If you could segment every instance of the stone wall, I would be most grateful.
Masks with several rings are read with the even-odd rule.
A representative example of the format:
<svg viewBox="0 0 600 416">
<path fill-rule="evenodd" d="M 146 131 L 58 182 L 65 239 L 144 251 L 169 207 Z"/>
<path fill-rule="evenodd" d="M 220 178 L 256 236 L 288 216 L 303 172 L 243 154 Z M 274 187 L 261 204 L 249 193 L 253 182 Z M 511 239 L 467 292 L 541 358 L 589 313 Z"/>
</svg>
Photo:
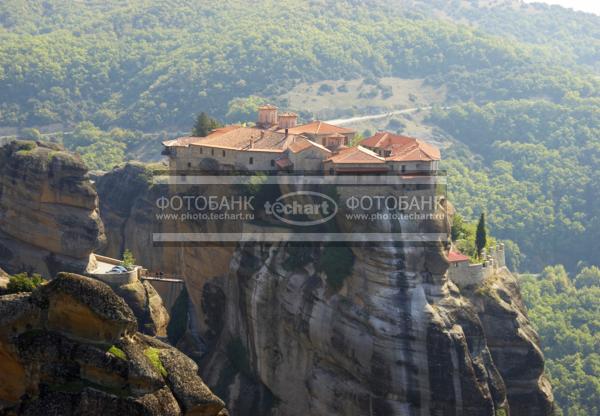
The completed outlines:
<svg viewBox="0 0 600 416">
<path fill-rule="evenodd" d="M 487 278 L 506 266 L 505 261 L 505 255 L 504 244 L 502 243 L 490 248 L 489 253 L 483 252 L 482 257 L 487 259 L 481 263 L 471 264 L 467 261 L 463 262 L 458 262 L 450 264 L 447 274 L 449 279 L 462 288 L 477 285 Z"/>
</svg>

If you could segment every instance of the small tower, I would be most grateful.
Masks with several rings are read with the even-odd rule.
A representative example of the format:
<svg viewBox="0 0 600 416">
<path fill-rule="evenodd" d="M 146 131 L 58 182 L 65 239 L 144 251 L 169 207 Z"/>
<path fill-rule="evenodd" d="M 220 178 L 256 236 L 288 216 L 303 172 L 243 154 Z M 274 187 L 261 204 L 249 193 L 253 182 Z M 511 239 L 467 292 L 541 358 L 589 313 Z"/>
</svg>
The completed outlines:
<svg viewBox="0 0 600 416">
<path fill-rule="evenodd" d="M 298 116 L 296 113 L 290 112 L 287 112 L 279 114 L 278 119 L 278 128 L 281 129 L 288 129 L 296 127 L 297 123 Z"/>
<path fill-rule="evenodd" d="M 257 126 L 263 128 L 268 128 L 272 126 L 277 125 L 277 121 L 278 117 L 277 107 L 269 104 L 258 107 L 258 119 Z"/>
</svg>

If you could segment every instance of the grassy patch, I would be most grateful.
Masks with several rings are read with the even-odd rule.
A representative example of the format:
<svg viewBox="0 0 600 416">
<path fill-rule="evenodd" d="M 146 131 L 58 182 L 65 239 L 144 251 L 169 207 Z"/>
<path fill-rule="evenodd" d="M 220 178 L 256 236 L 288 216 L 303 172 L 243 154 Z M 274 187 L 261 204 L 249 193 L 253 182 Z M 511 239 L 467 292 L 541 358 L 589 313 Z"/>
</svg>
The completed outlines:
<svg viewBox="0 0 600 416">
<path fill-rule="evenodd" d="M 112 345 L 108 350 L 107 352 L 122 360 L 127 361 L 128 358 L 126 353 L 122 350 L 114 345 Z"/>
<path fill-rule="evenodd" d="M 150 347 L 144 351 L 144 355 L 148 358 L 154 368 L 164 377 L 168 375 L 167 371 L 163 365 L 160 359 L 160 350 L 156 348 Z"/>
</svg>

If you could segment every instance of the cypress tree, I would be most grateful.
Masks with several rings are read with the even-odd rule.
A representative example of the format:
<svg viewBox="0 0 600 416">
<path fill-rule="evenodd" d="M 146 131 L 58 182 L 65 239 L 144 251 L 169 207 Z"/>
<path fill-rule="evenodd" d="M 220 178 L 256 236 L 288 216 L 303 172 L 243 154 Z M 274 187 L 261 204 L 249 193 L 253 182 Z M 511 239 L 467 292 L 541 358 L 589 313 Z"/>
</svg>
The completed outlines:
<svg viewBox="0 0 600 416">
<path fill-rule="evenodd" d="M 197 117 L 192 131 L 192 135 L 195 136 L 204 137 L 208 135 L 212 130 L 221 126 L 220 123 L 203 112 L 201 112 Z"/>
<path fill-rule="evenodd" d="M 485 224 L 485 214 L 482 212 L 477 226 L 475 243 L 478 257 L 481 257 L 482 250 L 485 248 L 487 241 L 487 234 Z"/>
</svg>

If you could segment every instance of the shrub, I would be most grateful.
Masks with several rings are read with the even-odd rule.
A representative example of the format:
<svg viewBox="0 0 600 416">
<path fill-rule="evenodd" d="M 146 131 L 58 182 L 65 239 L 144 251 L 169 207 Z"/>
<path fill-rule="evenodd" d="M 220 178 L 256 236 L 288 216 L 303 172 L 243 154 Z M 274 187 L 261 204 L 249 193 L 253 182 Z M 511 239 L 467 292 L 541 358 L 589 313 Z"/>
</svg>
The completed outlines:
<svg viewBox="0 0 600 416">
<path fill-rule="evenodd" d="M 335 90 L 334 89 L 331 85 L 327 84 L 324 83 L 319 86 L 318 93 L 320 95 L 322 95 L 326 93 L 331 93 Z"/>
<path fill-rule="evenodd" d="M 325 273 L 327 277 L 327 282 L 330 287 L 335 290 L 339 290 L 343 285 L 344 279 L 351 274 L 354 262 L 354 255 L 351 249 L 347 246 L 333 246 L 327 245 L 323 250 L 320 261 L 320 267 Z"/>
<path fill-rule="evenodd" d="M 288 271 L 296 270 L 302 268 L 311 261 L 312 257 L 313 247 L 311 246 L 298 246 L 292 245 L 287 248 L 287 257 L 283 263 L 283 268 Z"/>
<path fill-rule="evenodd" d="M 21 273 L 10 277 L 9 282 L 7 286 L 7 293 L 31 292 L 36 288 L 44 283 L 44 279 L 38 274 L 34 274 L 30 276 L 26 273 Z"/>
<path fill-rule="evenodd" d="M 129 270 L 132 270 L 135 265 L 136 261 L 131 251 L 127 249 L 124 252 L 122 262 L 123 266 Z"/>
</svg>

